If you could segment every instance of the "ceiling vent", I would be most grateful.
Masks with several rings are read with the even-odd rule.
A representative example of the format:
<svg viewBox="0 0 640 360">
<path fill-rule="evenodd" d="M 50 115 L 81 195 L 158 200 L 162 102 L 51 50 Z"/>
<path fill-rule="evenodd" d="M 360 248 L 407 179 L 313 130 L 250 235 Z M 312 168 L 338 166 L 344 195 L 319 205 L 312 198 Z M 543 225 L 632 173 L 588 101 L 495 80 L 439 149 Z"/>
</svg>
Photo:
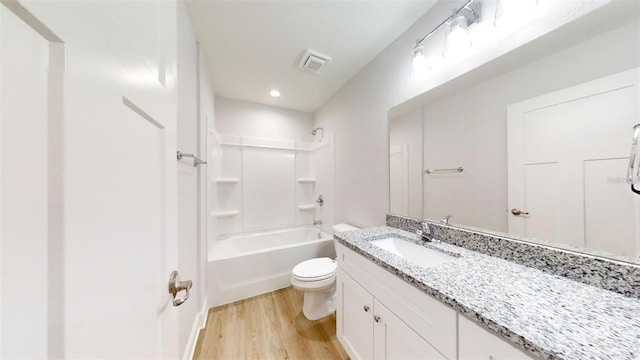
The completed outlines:
<svg viewBox="0 0 640 360">
<path fill-rule="evenodd" d="M 303 55 L 300 61 L 299 66 L 301 69 L 305 69 L 314 73 L 319 74 L 321 70 L 326 63 L 326 62 L 331 60 L 331 57 L 319 53 L 312 50 L 307 49 Z"/>
</svg>

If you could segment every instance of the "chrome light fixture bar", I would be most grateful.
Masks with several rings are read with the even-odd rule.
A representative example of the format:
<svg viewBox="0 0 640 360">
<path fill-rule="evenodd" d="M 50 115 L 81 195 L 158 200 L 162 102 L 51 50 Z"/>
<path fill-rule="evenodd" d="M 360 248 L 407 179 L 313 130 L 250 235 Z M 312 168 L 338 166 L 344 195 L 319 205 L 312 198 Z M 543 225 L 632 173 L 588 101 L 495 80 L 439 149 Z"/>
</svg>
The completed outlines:
<svg viewBox="0 0 640 360">
<path fill-rule="evenodd" d="M 465 4 L 458 8 L 454 9 L 452 15 L 444 20 L 432 30 L 423 37 L 417 40 L 416 39 L 416 44 L 412 52 L 413 54 L 413 61 L 414 73 L 423 73 L 429 70 L 423 51 L 424 47 L 422 46 L 423 42 L 444 26 L 451 23 L 451 29 L 457 29 L 462 28 L 463 32 L 472 25 L 480 21 L 480 3 L 477 3 L 472 0 L 468 0 Z M 446 40 L 447 44 L 450 40 Z"/>
</svg>

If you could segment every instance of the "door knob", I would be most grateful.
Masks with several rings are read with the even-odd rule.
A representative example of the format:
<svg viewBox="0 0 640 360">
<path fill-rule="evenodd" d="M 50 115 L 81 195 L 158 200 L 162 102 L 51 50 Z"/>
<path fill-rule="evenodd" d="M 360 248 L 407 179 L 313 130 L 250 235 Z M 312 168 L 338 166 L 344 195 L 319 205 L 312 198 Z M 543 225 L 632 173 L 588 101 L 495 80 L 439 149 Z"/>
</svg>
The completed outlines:
<svg viewBox="0 0 640 360">
<path fill-rule="evenodd" d="M 511 213 L 516 216 L 525 215 L 529 215 L 529 212 L 525 212 L 520 210 L 516 208 L 512 208 L 514 209 L 511 209 Z"/>
<path fill-rule="evenodd" d="M 190 280 L 180 281 L 179 277 L 179 273 L 177 271 L 173 271 L 170 276 L 168 288 L 169 293 L 173 295 L 173 306 L 177 307 L 183 304 L 189 297 L 189 293 L 192 286 L 192 281 Z M 176 299 L 176 295 L 182 290 L 186 291 L 184 297 Z"/>
</svg>

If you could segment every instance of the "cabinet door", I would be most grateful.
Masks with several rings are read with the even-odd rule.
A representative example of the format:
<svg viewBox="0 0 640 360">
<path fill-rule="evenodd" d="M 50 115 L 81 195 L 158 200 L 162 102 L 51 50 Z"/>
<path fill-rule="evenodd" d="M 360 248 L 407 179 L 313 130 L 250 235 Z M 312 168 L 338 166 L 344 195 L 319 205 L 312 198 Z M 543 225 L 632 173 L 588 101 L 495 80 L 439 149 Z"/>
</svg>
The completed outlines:
<svg viewBox="0 0 640 360">
<path fill-rule="evenodd" d="M 338 271 L 337 283 L 338 287 L 338 310 L 337 314 L 338 328 L 338 338 L 352 359 L 373 359 L 373 297 L 367 291 L 348 275 L 342 271 Z"/>
<path fill-rule="evenodd" d="M 374 299 L 374 359 L 447 359 L 437 351 L 426 341 L 388 309 L 378 301 Z"/>
<path fill-rule="evenodd" d="M 470 359 L 503 360 L 528 359 L 533 359 L 507 342 L 503 340 L 464 317 L 459 315 L 459 360 Z"/>
</svg>

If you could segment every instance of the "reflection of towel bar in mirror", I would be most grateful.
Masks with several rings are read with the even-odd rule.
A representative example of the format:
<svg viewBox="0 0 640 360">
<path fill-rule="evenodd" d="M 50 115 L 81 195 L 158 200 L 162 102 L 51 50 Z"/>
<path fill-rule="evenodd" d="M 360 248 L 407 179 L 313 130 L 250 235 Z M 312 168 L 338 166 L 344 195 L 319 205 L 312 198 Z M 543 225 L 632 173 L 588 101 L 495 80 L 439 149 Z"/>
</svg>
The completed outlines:
<svg viewBox="0 0 640 360">
<path fill-rule="evenodd" d="M 426 168 L 425 173 L 429 174 L 433 173 L 450 172 L 463 172 L 465 168 L 461 167 L 457 167 L 457 168 L 438 169 L 427 169 Z"/>
<path fill-rule="evenodd" d="M 638 144 L 639 139 L 640 135 L 640 124 L 636 124 L 634 127 L 634 131 L 629 162 L 627 181 L 631 186 L 631 190 L 636 194 L 640 194 L 640 189 L 637 189 L 634 187 L 640 183 L 640 169 L 638 169 L 640 166 L 640 161 L 637 160 L 638 154 L 640 151 L 640 144 Z"/>
</svg>

